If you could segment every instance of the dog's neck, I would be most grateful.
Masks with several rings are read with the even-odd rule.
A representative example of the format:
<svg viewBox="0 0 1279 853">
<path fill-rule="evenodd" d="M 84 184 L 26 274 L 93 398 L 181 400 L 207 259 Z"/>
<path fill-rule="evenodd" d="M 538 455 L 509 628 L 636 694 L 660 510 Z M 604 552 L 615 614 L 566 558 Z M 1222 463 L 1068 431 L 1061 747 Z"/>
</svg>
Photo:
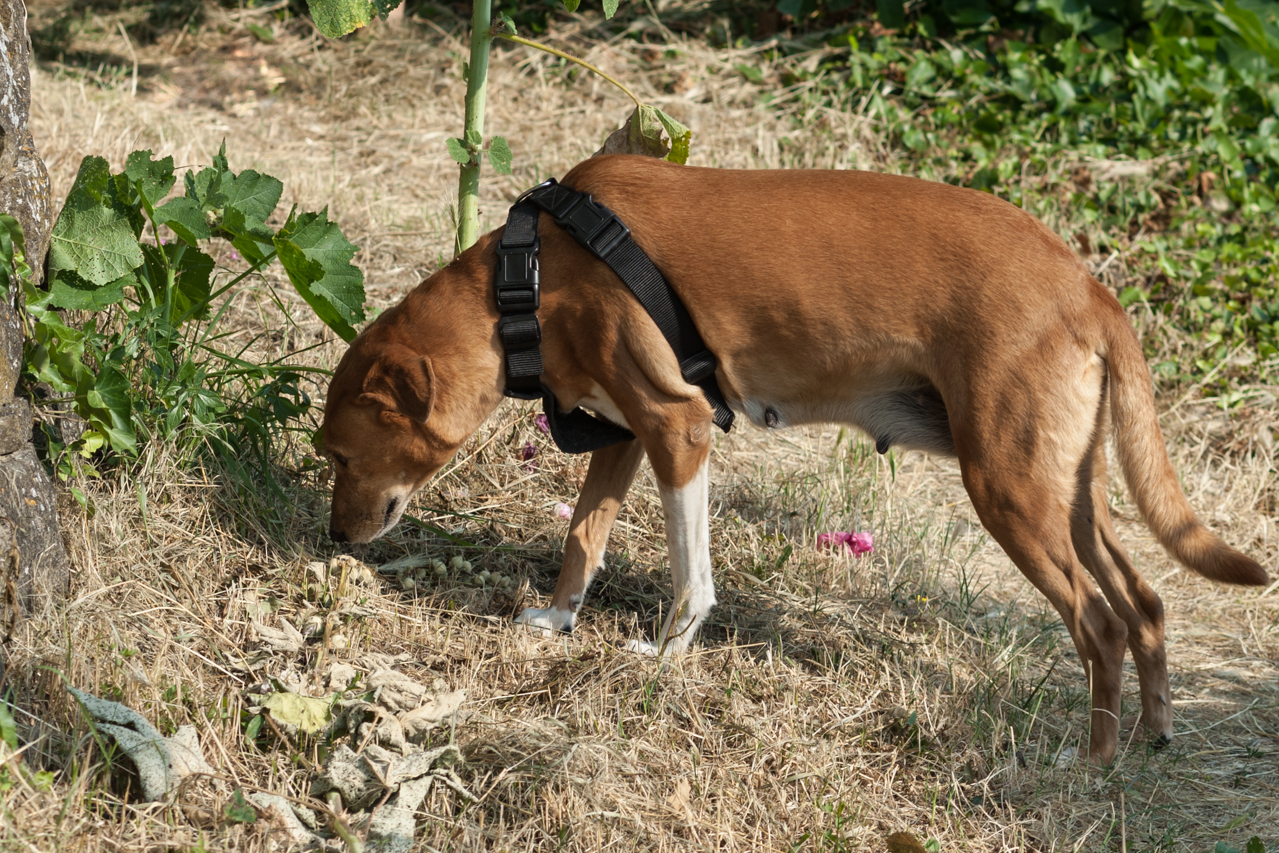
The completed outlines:
<svg viewBox="0 0 1279 853">
<path fill-rule="evenodd" d="M 491 294 L 492 252 L 487 238 L 423 282 L 411 297 L 387 312 L 387 321 L 399 328 L 406 345 L 430 358 L 435 371 L 436 395 L 431 418 L 433 431 L 449 441 L 461 442 L 474 433 L 503 400 L 501 351 L 496 334 L 497 314 Z"/>
</svg>

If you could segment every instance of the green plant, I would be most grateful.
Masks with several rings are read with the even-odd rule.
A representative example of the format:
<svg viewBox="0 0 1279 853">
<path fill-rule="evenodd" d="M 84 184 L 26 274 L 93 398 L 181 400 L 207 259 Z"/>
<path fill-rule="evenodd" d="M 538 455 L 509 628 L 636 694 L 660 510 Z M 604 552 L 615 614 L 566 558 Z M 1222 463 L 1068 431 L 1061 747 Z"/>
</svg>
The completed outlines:
<svg viewBox="0 0 1279 853">
<path fill-rule="evenodd" d="M 149 150 L 132 153 L 122 173 L 113 174 L 102 158 L 86 156 L 54 228 L 49 253 L 47 290 L 34 287 L 24 256 L 21 230 L 13 219 L 4 216 L 0 248 L 0 284 L 7 293 L 20 288 L 25 302 L 28 338 L 23 375 L 38 407 L 71 409 L 88 427 L 69 449 L 87 457 L 104 448 L 123 456 L 137 455 L 139 440 L 192 429 L 226 447 L 247 443 L 263 452 L 272 435 L 308 409 L 310 402 L 300 383 L 305 369 L 278 360 L 260 364 L 245 356 L 250 344 L 241 343 L 233 352 L 219 346 L 229 335 L 218 326 L 237 287 L 256 277 L 278 301 L 270 281 L 257 274 L 278 259 L 293 286 L 327 325 L 348 341 L 363 318 L 363 276 L 349 261 L 357 250 L 323 211 L 308 214 L 292 209 L 278 229 L 269 224 L 283 191 L 278 179 L 252 171 L 231 172 L 223 148 L 210 167 L 184 174 L 183 193 L 167 199 L 177 181 L 171 156 L 156 161 Z M 204 250 L 215 238 L 231 243 L 230 258 L 248 269 L 220 275 L 213 257 Z M 51 449 L 61 449 L 55 436 L 50 435 Z"/>
<path fill-rule="evenodd" d="M 467 83 L 463 136 L 446 140 L 450 156 L 460 165 L 455 252 L 459 254 L 478 240 L 478 196 L 482 153 L 486 152 L 491 166 L 501 174 L 511 174 L 512 154 L 507 139 L 493 135 L 485 149 L 484 133 L 488 59 L 493 39 L 499 38 L 540 50 L 586 68 L 621 89 L 636 104 L 621 130 L 625 151 L 661 157 L 680 163 L 687 162 L 692 131 L 656 107 L 643 103 L 631 89 L 597 67 L 563 51 L 517 35 L 515 21 L 503 13 L 494 22 L 492 12 L 493 0 L 474 0 L 469 60 L 463 67 Z M 372 22 L 374 16 L 384 17 L 403 0 L 307 0 L 316 25 L 325 36 L 336 39 Z M 618 8 L 619 0 L 601 0 L 606 18 L 612 18 Z M 563 0 L 566 11 L 575 12 L 581 0 Z"/>
</svg>

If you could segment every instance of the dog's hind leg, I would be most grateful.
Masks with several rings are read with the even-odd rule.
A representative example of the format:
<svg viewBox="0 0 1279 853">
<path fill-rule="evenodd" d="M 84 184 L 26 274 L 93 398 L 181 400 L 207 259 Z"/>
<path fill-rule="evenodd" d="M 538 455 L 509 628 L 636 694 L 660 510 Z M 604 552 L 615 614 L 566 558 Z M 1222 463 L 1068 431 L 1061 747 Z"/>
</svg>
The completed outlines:
<svg viewBox="0 0 1279 853">
<path fill-rule="evenodd" d="M 1115 612 L 1128 626 L 1128 642 L 1137 670 L 1142 700 L 1142 721 L 1148 736 L 1163 744 L 1171 740 L 1172 723 L 1164 630 L 1163 606 L 1159 597 L 1138 572 L 1118 540 L 1107 507 L 1105 453 L 1100 440 L 1088 461 L 1082 466 L 1080 490 L 1074 518 L 1073 537 L 1077 553 L 1097 582 Z"/>
<path fill-rule="evenodd" d="M 516 619 L 517 623 L 549 631 L 571 631 L 586 591 L 595 572 L 602 567 L 607 539 L 644 454 L 643 447 L 637 439 L 597 450 L 592 453 L 586 477 L 570 524 L 562 567 L 549 609 L 527 608 Z"/>
<path fill-rule="evenodd" d="M 1026 577 L 1048 598 L 1069 630 L 1090 683 L 1092 704 L 1089 756 L 1102 764 L 1112 761 L 1117 751 L 1123 657 L 1128 630 L 1127 625 L 1108 607 L 1076 553 L 1070 534 L 1072 509 L 1067 497 L 1044 487 L 1038 475 L 1024 472 L 1017 476 L 996 475 L 973 464 L 964 464 L 964 480 L 980 519 Z"/>
</svg>

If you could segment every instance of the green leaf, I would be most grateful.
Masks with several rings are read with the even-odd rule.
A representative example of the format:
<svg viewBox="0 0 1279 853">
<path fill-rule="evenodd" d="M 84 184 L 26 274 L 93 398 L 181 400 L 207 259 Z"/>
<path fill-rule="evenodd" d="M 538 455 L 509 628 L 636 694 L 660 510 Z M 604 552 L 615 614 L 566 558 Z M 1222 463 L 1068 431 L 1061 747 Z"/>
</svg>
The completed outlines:
<svg viewBox="0 0 1279 853">
<path fill-rule="evenodd" d="M 17 732 L 16 722 L 8 706 L 7 702 L 0 701 L 0 738 L 12 750 L 16 751 L 19 746 Z"/>
<path fill-rule="evenodd" d="M 247 220 L 243 213 L 234 209 L 228 209 L 221 224 L 220 233 L 229 238 L 234 246 L 250 263 L 256 264 L 264 262 L 274 245 L 275 231 L 268 226 Z"/>
<path fill-rule="evenodd" d="M 267 44 L 272 44 L 275 40 L 275 36 L 274 32 L 271 28 L 263 26 L 250 22 L 246 22 L 244 27 L 260 42 Z"/>
<path fill-rule="evenodd" d="M 131 417 L 132 411 L 131 384 L 126 376 L 114 364 L 105 364 L 90 385 L 84 381 L 77 390 L 77 412 L 106 436 L 113 450 L 130 455 L 137 455 L 137 443 Z"/>
<path fill-rule="evenodd" d="M 184 184 L 187 197 L 196 202 L 202 210 L 220 213 L 226 202 L 225 196 L 221 192 L 221 177 L 224 170 L 207 167 L 196 173 L 187 172 L 184 178 Z"/>
<path fill-rule="evenodd" d="M 496 33 L 503 33 L 513 35 L 517 33 L 517 29 L 513 20 L 509 15 L 502 13 L 499 17 L 493 28 Z"/>
<path fill-rule="evenodd" d="M 494 136 L 491 141 L 488 153 L 490 163 L 494 170 L 500 174 L 512 175 L 512 152 L 506 139 L 501 136 Z"/>
<path fill-rule="evenodd" d="M 372 4 L 377 15 L 385 22 L 390 12 L 396 8 L 401 4 L 402 0 L 372 0 Z"/>
<path fill-rule="evenodd" d="M 322 34 L 329 38 L 339 38 L 370 23 L 375 12 L 374 5 L 367 0 L 307 0 L 313 21 Z"/>
<path fill-rule="evenodd" d="M 124 286 L 138 283 L 136 274 L 132 271 L 105 285 L 97 285 L 78 275 L 74 270 L 65 269 L 59 271 L 51 277 L 49 289 L 49 304 L 62 309 L 97 311 L 122 301 L 124 297 Z"/>
<path fill-rule="evenodd" d="M 905 13 L 903 0 L 876 0 L 876 8 L 880 24 L 886 29 L 899 30 L 905 26 Z"/>
<path fill-rule="evenodd" d="M 580 4 L 580 0 L 563 0 L 564 8 L 570 13 L 576 12 Z"/>
<path fill-rule="evenodd" d="M 154 210 L 154 219 L 157 225 L 167 225 L 176 235 L 190 246 L 195 247 L 200 240 L 210 239 L 211 232 L 204 212 L 197 201 L 185 196 L 172 199 Z"/>
<path fill-rule="evenodd" d="M 602 0 L 602 4 L 603 10 L 607 19 L 611 19 L 618 9 L 619 4 L 619 0 Z"/>
<path fill-rule="evenodd" d="M 466 130 L 464 136 L 464 143 L 468 146 L 474 146 L 479 147 L 482 143 L 482 134 L 477 130 L 472 129 L 470 130 Z"/>
<path fill-rule="evenodd" d="M 326 208 L 319 213 L 305 213 L 285 225 L 274 241 L 280 260 L 293 285 L 322 320 L 348 343 L 355 337 L 354 325 L 364 320 L 363 304 L 365 299 L 362 272 L 349 262 L 359 248 L 347 241 L 337 224 L 328 222 Z"/>
<path fill-rule="evenodd" d="M 332 719 L 330 702 L 325 699 L 319 699 L 286 692 L 279 692 L 268 695 L 261 704 L 270 712 L 272 719 L 283 724 L 288 728 L 297 730 L 308 735 L 317 733 L 328 727 Z"/>
<path fill-rule="evenodd" d="M 665 158 L 669 161 L 684 165 L 689 157 L 692 132 L 689 128 L 674 119 L 660 109 L 652 108 L 670 140 L 670 152 Z"/>
<path fill-rule="evenodd" d="M 142 261 L 141 250 L 129 220 L 111 207 L 91 204 L 85 194 L 73 202 L 71 196 L 54 226 L 48 258 L 50 277 L 55 279 L 61 271 L 71 270 L 90 283 L 101 286 L 113 281 L 139 266 Z"/>
<path fill-rule="evenodd" d="M 152 159 L 152 152 L 148 149 L 134 152 L 128 155 L 124 174 L 141 199 L 148 213 L 153 212 L 155 206 L 166 197 L 176 182 L 173 157 L 169 156 L 159 160 Z"/>
<path fill-rule="evenodd" d="M 456 138 L 449 138 L 446 143 L 450 156 L 461 165 L 465 165 L 469 164 L 471 160 L 471 156 L 463 140 Z"/>
<path fill-rule="evenodd" d="M 255 740 L 260 732 L 264 722 L 262 714 L 257 714 L 251 718 L 245 729 L 245 740 L 250 741 Z"/>
<path fill-rule="evenodd" d="M 226 210 L 237 210 L 243 213 L 246 221 L 256 225 L 264 224 L 274 211 L 282 195 L 283 185 L 278 179 L 268 175 L 263 175 L 251 169 L 236 175 L 226 171 L 221 178 L 220 191 L 226 197 L 223 206 Z"/>
<path fill-rule="evenodd" d="M 1258 836 L 1253 836 L 1248 841 L 1245 849 L 1245 853 L 1267 853 L 1266 845 L 1264 843 Z"/>
<path fill-rule="evenodd" d="M 252 806 L 248 804 L 241 789 L 236 787 L 230 800 L 223 809 L 226 822 L 235 823 L 253 824 L 257 819 L 257 815 Z"/>
</svg>

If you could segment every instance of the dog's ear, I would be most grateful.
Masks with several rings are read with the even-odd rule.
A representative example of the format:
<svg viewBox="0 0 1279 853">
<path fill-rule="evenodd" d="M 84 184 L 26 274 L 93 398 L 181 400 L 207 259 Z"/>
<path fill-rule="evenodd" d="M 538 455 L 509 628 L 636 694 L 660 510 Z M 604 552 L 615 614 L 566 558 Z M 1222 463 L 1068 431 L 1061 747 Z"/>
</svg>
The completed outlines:
<svg viewBox="0 0 1279 853">
<path fill-rule="evenodd" d="M 402 346 L 397 346 L 385 352 L 374 363 L 365 377 L 360 402 L 377 403 L 419 422 L 425 423 L 431 412 L 434 400 L 434 375 L 430 359 Z"/>
</svg>

